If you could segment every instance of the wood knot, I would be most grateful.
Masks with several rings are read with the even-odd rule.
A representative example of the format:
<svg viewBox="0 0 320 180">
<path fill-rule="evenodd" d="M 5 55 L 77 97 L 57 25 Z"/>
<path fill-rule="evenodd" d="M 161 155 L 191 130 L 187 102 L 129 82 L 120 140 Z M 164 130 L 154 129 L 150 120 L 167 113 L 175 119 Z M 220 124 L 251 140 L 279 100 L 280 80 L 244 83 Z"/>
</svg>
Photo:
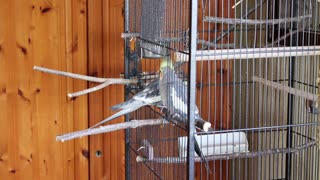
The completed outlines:
<svg viewBox="0 0 320 180">
<path fill-rule="evenodd" d="M 221 74 L 224 74 L 228 72 L 228 70 L 226 69 L 218 69 L 217 72 Z"/>
<path fill-rule="evenodd" d="M 53 8 L 49 7 L 46 7 L 42 9 L 40 6 L 40 10 L 42 14 L 43 12 L 43 14 L 48 12 Z"/>
<path fill-rule="evenodd" d="M 26 97 L 25 96 L 22 90 L 18 89 L 18 95 L 25 101 L 30 102 L 31 100 Z"/>
<path fill-rule="evenodd" d="M 23 45 L 17 44 L 17 46 L 24 55 L 27 55 L 27 48 L 22 46 Z"/>
<path fill-rule="evenodd" d="M 82 149 L 82 155 L 86 158 L 88 159 L 89 157 L 89 151 L 85 149 Z"/>
</svg>

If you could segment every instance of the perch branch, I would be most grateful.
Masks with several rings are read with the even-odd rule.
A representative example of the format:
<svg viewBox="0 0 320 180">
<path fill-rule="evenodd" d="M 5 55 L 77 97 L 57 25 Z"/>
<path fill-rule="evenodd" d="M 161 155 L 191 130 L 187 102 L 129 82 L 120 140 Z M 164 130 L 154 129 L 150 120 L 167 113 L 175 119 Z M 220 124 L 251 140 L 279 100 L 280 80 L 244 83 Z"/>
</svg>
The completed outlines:
<svg viewBox="0 0 320 180">
<path fill-rule="evenodd" d="M 137 83 L 137 80 L 135 79 L 131 79 L 113 78 L 102 78 L 89 76 L 78 74 L 63 71 L 55 70 L 51 69 L 37 66 L 34 66 L 33 69 L 39 71 L 47 73 L 59 75 L 73 78 L 77 79 L 84 80 L 92 82 L 103 83 L 106 81 L 117 82 L 117 83 L 120 84 L 128 84 L 133 83 L 131 84 Z M 118 83 L 118 82 L 122 82 L 120 83 Z"/>
<path fill-rule="evenodd" d="M 138 33 L 121 33 L 121 38 L 135 38 L 140 36 L 140 34 Z"/>
<path fill-rule="evenodd" d="M 72 93 L 68 93 L 68 97 L 71 98 L 72 98 L 86 94 L 102 89 L 110 85 L 115 84 L 129 84 L 127 83 L 131 81 L 126 81 L 130 79 L 114 78 L 107 78 L 110 80 L 105 81 L 105 82 L 94 87 L 90 88 L 80 91 Z"/>
<path fill-rule="evenodd" d="M 300 28 L 300 29 L 295 30 L 285 34 L 286 35 L 281 36 L 280 38 L 275 41 L 271 43 L 264 47 L 268 47 L 273 46 L 273 45 L 278 43 L 290 36 L 292 36 L 292 35 L 297 33 L 298 32 L 304 28 Z"/>
<path fill-rule="evenodd" d="M 240 4 L 243 0 L 239 0 L 239 1 L 235 3 L 232 7 L 232 9 L 233 9 Z"/>
<path fill-rule="evenodd" d="M 106 87 L 106 86 L 110 86 L 108 85 L 113 84 L 112 82 L 108 81 L 105 82 L 94 87 L 90 88 L 80 91 L 72 93 L 68 93 L 68 97 L 71 98 L 73 98 L 86 94 L 96 91 L 97 91 Z"/>
<path fill-rule="evenodd" d="M 254 19 L 250 19 L 232 18 L 228 18 L 214 17 L 206 16 L 203 21 L 205 22 L 216 23 L 236 24 L 240 24 L 257 25 L 263 25 L 261 24 L 271 25 L 283 23 L 296 22 L 302 21 L 303 19 L 313 17 L 310 15 L 304 15 L 306 16 L 301 16 L 289 18 L 275 19 L 260 20 Z"/>
<path fill-rule="evenodd" d="M 217 44 L 207 41 L 200 39 L 196 42 L 199 44 L 202 44 L 209 47 L 214 47 L 218 49 L 234 49 L 236 47 L 235 44 Z"/>
<path fill-rule="evenodd" d="M 95 128 L 77 131 L 57 136 L 56 139 L 58 141 L 65 142 L 63 141 L 71 140 L 76 138 L 80 138 L 86 136 L 97 134 L 105 133 L 124 129 L 141 127 L 151 125 L 160 125 L 168 123 L 168 122 L 163 119 L 147 119 L 145 120 L 132 120 L 128 122 L 126 122 L 115 124 L 110 125 L 102 126 Z"/>
<path fill-rule="evenodd" d="M 277 83 L 261 78 L 254 76 L 253 77 L 253 81 L 259 82 L 266 85 L 276 89 L 281 90 L 294 95 L 305 98 L 306 99 L 313 101 L 317 101 L 317 95 L 309 93 L 305 91 L 304 91 L 294 88 L 281 84 Z"/>
<path fill-rule="evenodd" d="M 231 27 L 225 32 L 218 37 L 214 40 L 213 41 L 212 40 L 213 44 L 215 44 L 225 37 L 227 35 L 232 31 L 239 25 L 237 24 L 235 25 L 234 25 Z M 256 6 L 250 9 L 246 14 L 241 17 L 243 19 L 247 18 L 250 15 L 266 1 L 264 0 L 261 2 Z"/>
</svg>

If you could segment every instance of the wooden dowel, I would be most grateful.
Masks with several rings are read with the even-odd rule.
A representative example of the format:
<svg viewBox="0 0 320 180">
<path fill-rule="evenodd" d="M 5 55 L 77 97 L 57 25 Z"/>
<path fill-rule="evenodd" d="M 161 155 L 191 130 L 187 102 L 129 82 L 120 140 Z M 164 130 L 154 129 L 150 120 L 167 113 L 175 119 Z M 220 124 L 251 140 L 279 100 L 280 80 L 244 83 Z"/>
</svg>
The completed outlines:
<svg viewBox="0 0 320 180">
<path fill-rule="evenodd" d="M 317 101 L 317 95 L 306 92 L 298 89 L 294 88 L 281 84 L 264 79 L 259 77 L 253 76 L 253 81 L 261 83 L 276 89 L 281 90 L 288 93 L 292 94 L 296 96 L 302 97 L 309 100 L 313 101 Z"/>
<path fill-rule="evenodd" d="M 52 69 L 36 66 L 34 66 L 33 69 L 39 71 L 46 73 L 47 73 L 64 76 L 73 78 L 77 79 L 84 80 L 92 82 L 103 83 L 107 81 L 116 82 L 116 84 L 129 84 L 134 83 L 132 84 L 139 82 L 135 79 L 131 79 L 115 78 L 102 78 L 89 76 L 78 74 L 62 71 Z"/>
<path fill-rule="evenodd" d="M 63 142 L 68 140 L 72 140 L 73 139 L 91 135 L 104 133 L 109 132 L 126 129 L 130 128 L 134 128 L 146 126 L 151 125 L 160 125 L 168 123 L 168 122 L 163 119 L 147 119 L 145 120 L 132 120 L 128 122 L 126 122 L 115 124 L 110 125 L 102 126 L 95 128 L 77 131 L 61 135 L 56 136 L 56 140 L 59 141 Z"/>
</svg>

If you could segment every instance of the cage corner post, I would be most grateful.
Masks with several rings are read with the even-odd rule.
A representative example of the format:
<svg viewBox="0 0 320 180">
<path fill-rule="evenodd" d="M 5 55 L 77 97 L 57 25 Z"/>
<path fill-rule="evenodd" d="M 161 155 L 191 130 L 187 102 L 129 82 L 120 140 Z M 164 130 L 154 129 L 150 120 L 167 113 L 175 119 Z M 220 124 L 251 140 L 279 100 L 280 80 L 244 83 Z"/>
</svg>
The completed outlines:
<svg viewBox="0 0 320 180">
<path fill-rule="evenodd" d="M 130 180 L 130 154 L 129 139 L 130 129 L 126 129 L 125 132 L 125 178 L 126 180 Z M 127 78 L 129 77 L 129 61 L 130 45 L 130 41 L 126 38 L 124 38 L 124 70 L 125 70 L 124 74 L 124 78 L 128 79 Z M 125 33 L 128 33 L 129 31 L 129 0 L 124 0 L 125 4 L 124 5 L 124 29 Z M 127 101 L 129 92 L 128 87 L 130 85 L 126 85 L 125 88 L 124 94 L 125 98 Z M 125 122 L 128 122 L 129 120 L 129 114 L 125 115 Z"/>
<path fill-rule="evenodd" d="M 191 10 L 190 15 L 190 40 L 189 44 L 190 42 L 189 48 L 190 46 L 189 57 L 189 104 L 189 109 L 188 107 L 189 113 L 189 118 L 188 139 L 188 173 L 188 179 L 194 179 L 195 175 L 195 148 L 194 150 L 195 140 L 194 136 L 195 130 L 194 124 L 195 118 L 195 104 L 196 96 L 195 98 L 196 88 L 195 90 L 196 86 L 195 87 L 196 81 L 196 62 L 197 40 L 197 27 L 198 21 L 197 23 L 198 13 L 198 0 L 191 0 L 190 3 Z"/>
</svg>

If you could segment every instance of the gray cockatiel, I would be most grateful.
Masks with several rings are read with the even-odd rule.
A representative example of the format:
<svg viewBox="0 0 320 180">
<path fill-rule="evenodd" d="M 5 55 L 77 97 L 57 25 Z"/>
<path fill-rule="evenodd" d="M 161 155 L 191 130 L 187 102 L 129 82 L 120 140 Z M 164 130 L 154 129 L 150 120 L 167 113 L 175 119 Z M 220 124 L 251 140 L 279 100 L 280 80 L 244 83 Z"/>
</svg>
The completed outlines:
<svg viewBox="0 0 320 180">
<path fill-rule="evenodd" d="M 169 113 L 173 117 L 177 117 L 178 121 L 185 124 L 188 124 L 188 88 L 179 77 L 178 77 L 173 68 L 173 64 L 169 56 L 162 59 L 160 67 L 160 78 L 159 85 L 160 93 L 163 105 L 166 107 Z M 195 151 L 205 164 L 206 169 L 211 172 L 207 162 L 195 138 L 194 137 L 195 143 Z M 199 114 L 198 108 L 196 106 L 195 115 L 195 121 L 203 120 L 202 119 Z M 212 124 L 208 123 L 210 126 Z"/>
<path fill-rule="evenodd" d="M 159 79 L 156 79 L 150 83 L 141 91 L 137 93 L 130 99 L 122 103 L 113 106 L 111 109 L 115 111 L 116 110 L 120 110 L 120 111 L 96 124 L 91 127 L 90 128 L 90 129 L 96 127 L 116 118 L 134 111 L 140 108 L 141 107 L 148 105 L 159 105 L 160 107 L 161 102 L 161 98 L 159 92 Z"/>
</svg>

